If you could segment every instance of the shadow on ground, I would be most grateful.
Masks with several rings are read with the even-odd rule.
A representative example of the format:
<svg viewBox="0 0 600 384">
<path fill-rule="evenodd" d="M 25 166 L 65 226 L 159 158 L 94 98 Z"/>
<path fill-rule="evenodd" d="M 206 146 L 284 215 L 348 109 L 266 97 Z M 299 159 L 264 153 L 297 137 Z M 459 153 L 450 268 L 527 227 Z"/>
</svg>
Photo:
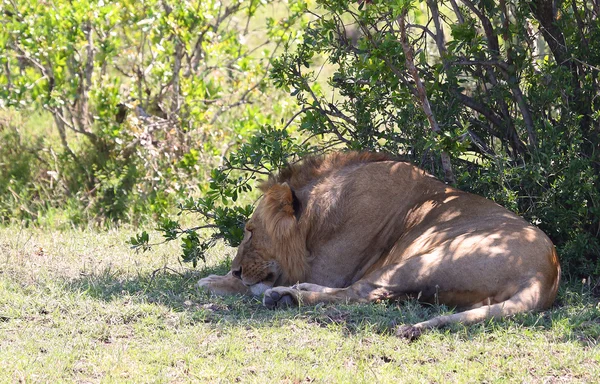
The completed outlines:
<svg viewBox="0 0 600 384">
<path fill-rule="evenodd" d="M 126 275 L 120 270 L 109 266 L 96 273 L 86 273 L 75 279 L 68 280 L 66 284 L 67 288 L 76 292 L 82 292 L 95 299 L 105 301 L 121 300 L 123 296 L 129 296 L 150 303 L 155 303 L 176 309 L 188 307 L 187 302 L 194 299 L 205 301 L 209 296 L 195 286 L 199 278 L 212 274 L 225 274 L 228 269 L 228 263 L 225 261 L 218 265 L 210 267 L 205 267 L 199 270 L 184 269 L 176 270 L 166 266 L 155 270 L 142 273 L 135 276 Z"/>
<path fill-rule="evenodd" d="M 447 307 L 419 303 L 412 301 L 402 303 L 390 302 L 344 305 L 321 305 L 272 311 L 265 308 L 259 299 L 239 296 L 225 297 L 214 296 L 196 287 L 197 280 L 210 274 L 225 274 L 228 269 L 227 262 L 211 267 L 206 267 L 198 271 L 186 269 L 181 271 L 165 268 L 131 277 L 109 267 L 99 273 L 84 275 L 76 279 L 66 282 L 66 287 L 75 292 L 80 292 L 101 301 L 130 300 L 165 306 L 175 311 L 188 313 L 195 322 L 238 325 L 244 324 L 256 327 L 282 326 L 286 321 L 299 319 L 318 326 L 334 329 L 351 334 L 367 331 L 385 334 L 392 333 L 398 325 L 415 323 L 438 315 L 452 313 Z M 457 335 L 462 339 L 476 338 L 491 331 L 510 332 L 525 328 L 548 331 L 554 327 L 561 327 L 564 340 L 575 340 L 586 346 L 596 346 L 600 344 L 600 305 L 592 294 L 581 293 L 581 287 L 563 284 L 555 308 L 539 313 L 520 314 L 514 317 L 469 326 L 455 325 L 441 331 Z"/>
</svg>

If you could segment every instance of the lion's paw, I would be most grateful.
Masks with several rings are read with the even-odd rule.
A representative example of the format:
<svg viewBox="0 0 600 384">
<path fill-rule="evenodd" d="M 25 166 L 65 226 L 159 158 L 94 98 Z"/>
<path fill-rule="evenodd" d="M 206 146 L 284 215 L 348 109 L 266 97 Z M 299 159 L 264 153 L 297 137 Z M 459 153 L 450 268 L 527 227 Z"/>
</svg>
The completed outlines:
<svg viewBox="0 0 600 384">
<path fill-rule="evenodd" d="M 248 294 L 249 290 L 242 284 L 240 280 L 234 277 L 230 273 L 224 276 L 213 275 L 200 279 L 196 285 L 200 289 L 202 289 L 216 295 L 244 294 Z"/>
<path fill-rule="evenodd" d="M 210 275 L 206 277 L 201 279 L 200 279 L 196 285 L 198 288 L 202 288 L 210 291 L 216 286 L 223 280 L 223 276 L 214 275 Z"/>
<path fill-rule="evenodd" d="M 412 325 L 402 325 L 397 328 L 396 332 L 396 336 L 407 339 L 408 341 L 412 341 L 417 339 L 421 336 L 422 332 L 421 328 L 416 327 Z"/>
<path fill-rule="evenodd" d="M 319 292 L 324 293 L 331 291 L 333 289 L 315 284 L 309 283 L 299 283 L 292 286 L 292 288 L 300 291 L 315 292 Z"/>
<path fill-rule="evenodd" d="M 293 296 L 291 288 L 282 288 L 278 287 L 266 291 L 263 298 L 263 303 L 267 308 L 272 309 L 277 309 L 286 308 L 297 304 Z"/>
</svg>

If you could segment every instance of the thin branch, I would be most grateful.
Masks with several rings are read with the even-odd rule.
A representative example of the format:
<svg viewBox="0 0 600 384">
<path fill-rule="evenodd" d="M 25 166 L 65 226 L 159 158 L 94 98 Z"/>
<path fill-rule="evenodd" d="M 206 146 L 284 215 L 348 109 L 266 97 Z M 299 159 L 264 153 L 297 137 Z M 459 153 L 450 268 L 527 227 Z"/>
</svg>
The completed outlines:
<svg viewBox="0 0 600 384">
<path fill-rule="evenodd" d="M 152 281 L 156 276 L 158 272 L 162 271 L 164 272 L 168 270 L 178 275 L 183 278 L 185 275 L 165 265 L 165 266 L 162 267 L 155 270 L 151 273 L 151 280 L 149 284 L 149 286 L 152 282 Z M 148 246 L 160 245 L 161 244 L 165 243 L 166 242 L 162 242 L 160 243 L 152 244 L 148 244 Z"/>
<path fill-rule="evenodd" d="M 180 80 L 181 62 L 182 59 L 183 45 L 176 36 L 174 37 L 175 41 L 174 63 L 173 66 L 173 75 L 171 80 L 172 88 L 172 96 L 171 109 L 169 112 L 169 118 L 176 114 L 179 109 Z"/>
<path fill-rule="evenodd" d="M 382 58 L 390 69 L 394 74 L 402 83 L 407 88 L 409 89 L 412 94 L 416 94 L 416 90 L 413 85 L 404 75 L 394 64 L 390 59 L 388 55 L 384 55 Z M 356 22 L 360 27 L 364 35 L 372 46 L 379 47 L 373 36 L 366 26 L 360 22 L 357 15 L 353 14 Z"/>
<path fill-rule="evenodd" d="M 315 107 L 328 121 L 331 127 L 329 127 L 339 140 L 347 144 L 350 144 L 350 141 L 343 136 L 341 132 L 337 128 L 335 122 L 331 120 L 330 116 L 337 117 L 343 120 L 347 123 L 353 126 L 356 126 L 356 122 L 347 116 L 342 113 L 333 103 L 328 103 L 329 111 L 321 107 L 322 104 L 320 99 L 316 95 L 306 80 L 302 75 L 299 63 L 297 68 L 293 71 L 296 78 L 301 79 L 304 90 L 308 91 L 315 104 L 319 105 L 319 107 Z"/>
<path fill-rule="evenodd" d="M 436 31 L 434 38 L 439 51 L 443 58 L 446 54 L 447 50 L 446 51 L 446 46 L 443 28 L 440 21 L 440 16 L 438 7 L 437 0 L 427 0 L 427 3 L 431 11 L 432 17 Z"/>
<path fill-rule="evenodd" d="M 305 107 L 300 110 L 293 115 L 287 122 L 283 128 L 283 130 L 286 130 L 289 126 L 299 115 L 308 111 L 316 108 L 311 106 L 312 107 Z"/>
<path fill-rule="evenodd" d="M 537 140 L 534 129 L 534 122 L 522 92 L 519 86 L 519 82 L 517 78 L 514 70 L 512 70 L 514 61 L 513 60 L 511 36 L 509 34 L 509 20 L 510 16 L 506 4 L 506 0 L 500 0 L 500 6 L 504 14 L 503 27 L 503 37 L 506 48 L 507 65 L 506 68 L 500 67 L 505 78 L 510 88 L 520 110 L 527 130 L 530 147 L 535 149 L 537 146 Z"/>
<path fill-rule="evenodd" d="M 581 60 L 575 57 L 572 57 L 567 60 L 571 60 L 576 62 L 580 64 L 585 67 L 587 67 L 591 69 L 596 71 L 600 71 L 600 67 L 592 65 Z"/>
<path fill-rule="evenodd" d="M 79 164 L 79 159 L 72 150 L 69 145 L 66 136 L 65 127 L 66 123 L 60 114 L 52 112 L 53 117 L 55 121 L 61 142 L 62 146 L 70 157 L 74 160 L 76 164 Z"/>
<path fill-rule="evenodd" d="M 245 171 L 255 173 L 268 176 L 272 173 L 268 171 L 263 171 L 256 169 L 251 168 L 244 164 L 240 167 L 234 167 L 231 163 L 228 158 L 224 158 L 226 165 L 225 165 L 227 169 Z M 262 164 L 260 164 L 260 166 L 265 169 L 269 169 L 267 167 Z"/>
<path fill-rule="evenodd" d="M 456 2 L 456 0 L 450 0 L 450 2 L 452 6 L 452 8 L 457 18 L 457 20 L 459 24 L 463 24 L 464 22 L 464 16 L 463 16 L 461 11 Z"/>
<path fill-rule="evenodd" d="M 77 113 L 73 114 L 77 120 L 79 128 L 78 131 L 84 131 L 89 133 L 88 128 L 90 124 L 89 107 L 89 94 L 92 84 L 92 77 L 94 68 L 95 52 L 93 37 L 93 32 L 91 27 L 91 23 L 88 19 L 82 27 L 83 32 L 87 35 L 86 54 L 87 55 L 86 62 L 81 75 L 81 83 L 78 89 L 78 98 Z M 95 142 L 95 134 L 93 140 Z"/>
<path fill-rule="evenodd" d="M 417 24 L 412 24 L 408 23 L 407 25 L 407 29 L 408 28 L 420 29 L 421 30 L 435 41 L 436 41 L 437 37 L 435 33 L 425 26 Z"/>
<path fill-rule="evenodd" d="M 500 52 L 499 44 L 497 35 L 494 32 L 493 27 L 491 22 L 471 1 L 467 0 L 461 0 L 478 18 L 482 25 L 487 38 L 491 54 L 492 52 L 493 57 L 497 57 Z"/>
<path fill-rule="evenodd" d="M 218 229 L 219 227 L 218 225 L 212 224 L 205 224 L 207 225 L 198 226 L 181 230 L 182 232 L 182 234 L 187 233 L 194 231 L 205 229 Z"/>
<path fill-rule="evenodd" d="M 417 96 L 420 102 L 422 108 L 429 122 L 431 128 L 436 134 L 440 134 L 441 130 L 436 120 L 427 97 L 425 88 L 420 78 L 417 70 L 414 64 L 414 54 L 411 47 L 408 42 L 406 31 L 405 17 L 407 13 L 403 11 L 398 20 L 401 34 L 401 44 L 405 55 L 405 59 L 408 70 L 415 82 L 416 92 L 415 96 Z M 440 154 L 441 158 L 442 166 L 445 176 L 445 181 L 449 183 L 455 183 L 456 181 L 454 176 L 450 159 L 448 153 L 442 150 Z"/>
<path fill-rule="evenodd" d="M 471 142 L 479 149 L 482 154 L 486 155 L 491 158 L 495 158 L 496 155 L 492 148 L 491 148 L 486 144 L 484 140 L 479 137 L 475 132 L 470 129 L 468 129 L 466 134 L 465 135 L 469 136 L 471 138 Z"/>
<path fill-rule="evenodd" d="M 59 121 L 66 127 L 77 133 L 82 134 L 88 137 L 93 143 L 97 142 L 98 138 L 94 133 L 77 128 L 73 122 L 70 123 L 66 120 L 61 111 L 56 108 L 47 107 L 45 106 L 44 108 L 52 113 L 55 118 Z M 70 113 L 71 119 L 74 117 Z"/>
</svg>

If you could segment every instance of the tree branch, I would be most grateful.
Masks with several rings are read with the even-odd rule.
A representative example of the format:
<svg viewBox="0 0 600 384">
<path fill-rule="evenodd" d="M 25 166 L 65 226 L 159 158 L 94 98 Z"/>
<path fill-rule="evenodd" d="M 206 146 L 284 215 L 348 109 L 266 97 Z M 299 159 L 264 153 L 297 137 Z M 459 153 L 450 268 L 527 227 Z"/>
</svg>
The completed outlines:
<svg viewBox="0 0 600 384">
<path fill-rule="evenodd" d="M 435 36 L 435 41 L 439 51 L 443 58 L 447 53 L 444 34 L 443 28 L 440 21 L 439 9 L 437 4 L 437 0 L 427 0 L 427 3 L 430 10 L 436 31 Z M 444 64 L 446 61 L 444 59 Z"/>
<path fill-rule="evenodd" d="M 415 96 L 419 99 L 422 108 L 429 122 L 432 131 L 439 135 L 441 130 L 436 120 L 427 97 L 425 88 L 420 78 L 417 70 L 414 64 L 414 54 L 411 47 L 408 42 L 406 30 L 405 18 L 407 14 L 405 10 L 399 17 L 398 22 L 400 27 L 401 37 L 401 43 L 405 56 L 406 65 L 415 83 L 416 92 Z M 442 166 L 445 175 L 444 177 L 446 182 L 451 183 L 457 182 L 454 176 L 450 159 L 448 153 L 442 150 L 440 154 L 441 158 Z"/>
<path fill-rule="evenodd" d="M 457 18 L 457 20 L 459 24 L 463 24 L 464 22 L 464 16 L 463 16 L 461 11 L 456 2 L 456 0 L 450 0 L 450 2 L 452 6 L 452 8 Z"/>
<path fill-rule="evenodd" d="M 477 16 L 481 23 L 488 41 L 489 47 L 493 57 L 498 57 L 500 52 L 499 44 L 497 35 L 494 32 L 492 24 L 490 20 L 478 9 L 475 6 L 471 1 L 467 0 L 460 0 Z"/>
<path fill-rule="evenodd" d="M 73 114 L 76 117 L 79 128 L 77 131 L 89 133 L 90 120 L 89 109 L 89 91 L 92 85 L 92 78 L 94 67 L 95 51 L 93 37 L 93 32 L 91 27 L 91 23 L 88 19 L 82 27 L 83 31 L 87 36 L 86 53 L 87 56 L 86 61 L 81 78 L 81 83 L 78 90 L 79 92 L 77 106 L 77 112 Z M 93 142 L 95 142 L 95 135 L 88 135 Z"/>
</svg>

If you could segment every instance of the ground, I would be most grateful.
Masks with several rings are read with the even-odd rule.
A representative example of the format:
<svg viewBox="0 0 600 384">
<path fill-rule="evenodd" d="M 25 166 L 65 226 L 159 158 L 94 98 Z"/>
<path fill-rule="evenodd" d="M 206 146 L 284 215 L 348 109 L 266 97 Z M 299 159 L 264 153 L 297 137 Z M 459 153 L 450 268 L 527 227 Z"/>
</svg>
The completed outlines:
<svg viewBox="0 0 600 384">
<path fill-rule="evenodd" d="M 273 311 L 263 308 L 259 300 L 248 298 L 217 298 L 196 289 L 195 282 L 209 273 L 225 272 L 234 251 L 221 246 L 197 270 L 178 262 L 178 244 L 155 247 L 151 252 L 136 255 L 125 242 L 136 231 L 124 229 L 102 232 L 93 231 L 24 229 L 13 226 L 0 231 L 0 382 L 290 382 L 378 382 L 597 382 L 600 375 L 600 302 L 591 294 L 595 281 L 563 283 L 555 308 L 542 313 L 521 315 L 510 319 L 467 327 L 461 326 L 427 332 L 418 341 L 409 342 L 394 336 L 395 325 L 419 321 L 450 309 L 437 306 L 424 307 L 416 303 L 378 303 L 370 305 L 330 305 Z"/>
</svg>

